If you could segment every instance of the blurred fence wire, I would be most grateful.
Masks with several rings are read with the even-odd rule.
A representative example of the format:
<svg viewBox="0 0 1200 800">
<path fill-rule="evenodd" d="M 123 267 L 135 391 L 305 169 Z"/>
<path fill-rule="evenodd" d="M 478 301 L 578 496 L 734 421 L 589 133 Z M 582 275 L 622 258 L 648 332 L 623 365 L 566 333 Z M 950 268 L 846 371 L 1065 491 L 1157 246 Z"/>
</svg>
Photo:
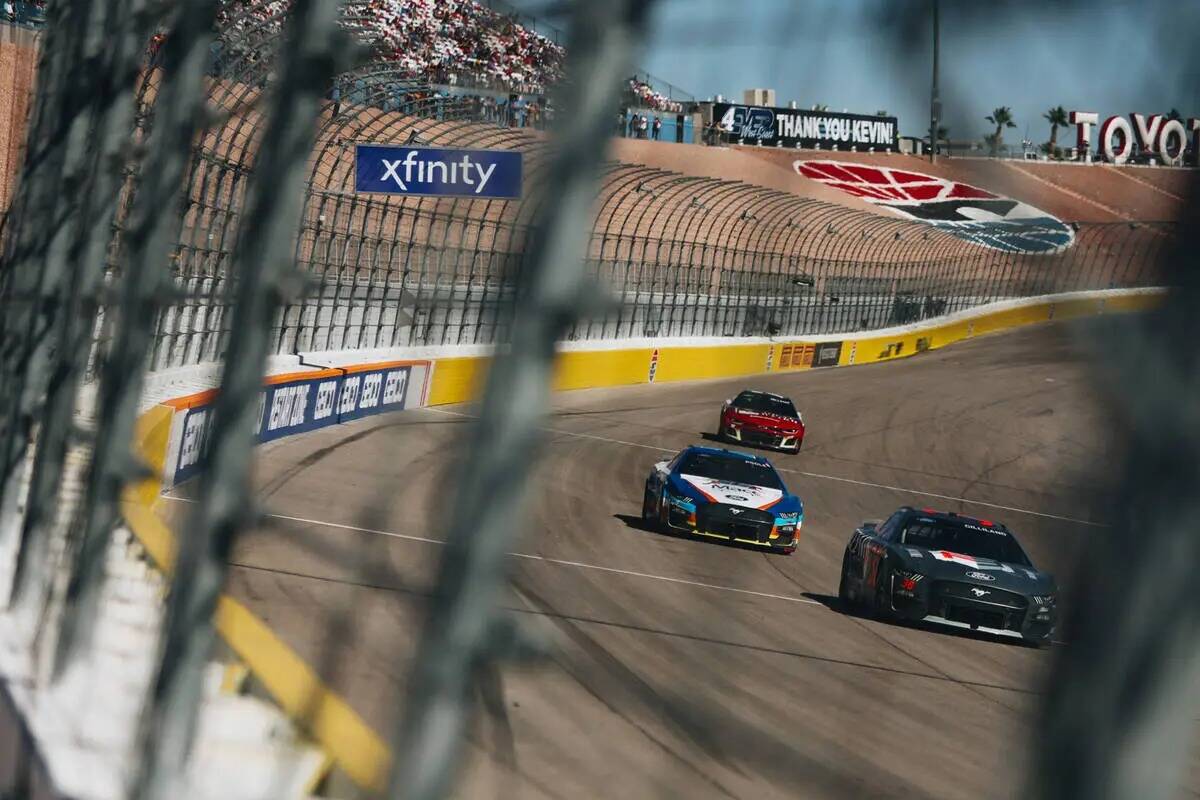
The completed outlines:
<svg viewBox="0 0 1200 800">
<path fill-rule="evenodd" d="M 499 610 L 507 577 L 507 555 L 516 544 L 532 467 L 538 451 L 549 403 L 555 345 L 575 319 L 590 308 L 601 308 L 605 290 L 589 280 L 583 268 L 588 222 L 613 107 L 617 104 L 619 79 L 626 72 L 641 36 L 650 0 L 613 0 L 605 3 L 576 3 L 571 30 L 566 82 L 572 87 L 564 122 L 554 140 L 544 191 L 557 202 L 546 206 L 531 235 L 531 244 L 516 280 L 516 295 L 522 311 L 514 316 L 507 344 L 490 370 L 472 443 L 472 457 L 464 464 L 442 559 L 398 736 L 399 755 L 392 778 L 393 797 L 426 800 L 449 796 L 473 706 L 472 689 L 486 684 L 498 661 L 538 647 L 513 617 Z"/>
<path fill-rule="evenodd" d="M 64 0 L 50 3 L 24 168 L 12 207 L 0 216 L 0 540 L 17 554 L 15 571 L 0 582 L 0 598 L 33 604 L 56 674 L 78 657 L 90 637 L 122 491 L 147 473 L 129 450 L 147 376 L 176 367 L 219 364 L 223 370 L 207 469 L 181 543 L 154 686 L 140 723 L 142 758 L 136 796 L 174 798 L 188 763 L 203 674 L 214 643 L 212 617 L 237 532 L 256 521 L 248 476 L 258 394 L 269 355 L 436 345 L 506 344 L 490 373 L 400 726 L 390 796 L 423 799 L 450 795 L 477 689 L 497 682 L 496 663 L 546 646 L 496 609 L 548 398 L 554 345 L 560 340 L 703 336 L 790 336 L 883 328 L 993 302 L 1075 290 L 1151 286 L 1178 285 L 1166 308 L 1108 352 L 1132 446 L 1121 527 L 1093 550 L 1073 647 L 1063 648 L 1052 676 L 1031 792 L 1044 798 L 1164 797 L 1191 718 L 1190 685 L 1200 653 L 1200 627 L 1188 591 L 1199 538 L 1179 535 L 1197 485 L 1196 396 L 1197 223 L 1071 223 L 1072 246 L 1031 255 L 1001 236 L 984 247 L 949 232 L 751 185 L 605 159 L 605 141 L 646 22 L 650 0 L 575 2 L 558 128 L 552 138 L 482 118 L 477 98 L 442 95 L 352 37 L 364 0 L 295 0 L 291 4 L 200 0 L 170 7 L 147 0 Z M 528 159 L 527 202 L 366 196 L 353 193 L 353 143 L 368 140 L 522 150 Z"/>
<path fill-rule="evenodd" d="M 1112 528 L 1097 537 L 1084 552 L 1067 626 L 1070 645 L 1062 648 L 1045 683 L 1046 695 L 1034 748 L 1033 796 L 1047 800 L 1104 800 L 1137 797 L 1152 800 L 1179 796 L 1179 787 L 1187 785 L 1186 762 L 1196 743 L 1196 716 L 1200 703 L 1200 608 L 1195 600 L 1195 569 L 1200 560 L 1200 542 L 1195 523 L 1200 510 L 1200 358 L 1195 344 L 1200 338 L 1200 213 L 1200 182 L 1194 181 L 1181 225 L 1186 235 L 1164 254 L 1164 281 L 1171 287 L 1164 308 L 1141 317 L 1140 323 L 1102 337 L 1096 355 L 1098 387 L 1115 411 L 1118 450 L 1125 453 L 1124 462 L 1112 465 L 1118 490 L 1112 502 Z"/>
</svg>

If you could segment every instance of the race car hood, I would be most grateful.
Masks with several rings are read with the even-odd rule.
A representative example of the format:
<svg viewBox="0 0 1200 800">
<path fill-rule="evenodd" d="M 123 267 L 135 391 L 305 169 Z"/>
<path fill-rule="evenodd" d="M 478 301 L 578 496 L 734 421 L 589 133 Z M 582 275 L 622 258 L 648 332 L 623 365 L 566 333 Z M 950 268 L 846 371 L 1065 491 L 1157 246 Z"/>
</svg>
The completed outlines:
<svg viewBox="0 0 1200 800">
<path fill-rule="evenodd" d="M 799 498 L 774 488 L 744 484 L 685 474 L 672 475 L 671 483 L 674 490 L 684 493 L 702 503 L 718 503 L 778 512 L 800 511 Z"/>
<path fill-rule="evenodd" d="M 731 407 L 729 411 L 732 421 L 753 425 L 764 425 L 787 430 L 799 430 L 804 426 L 800 420 L 776 414 L 752 411 Z"/>
<path fill-rule="evenodd" d="M 1056 589 L 1054 580 L 1051 576 L 1026 566 L 1005 563 L 990 559 L 975 557 L 942 550 L 935 551 L 904 544 L 897 544 L 900 556 L 905 565 L 905 569 L 922 574 L 932 579 L 961 581 L 1024 594 L 1054 594 Z"/>
</svg>

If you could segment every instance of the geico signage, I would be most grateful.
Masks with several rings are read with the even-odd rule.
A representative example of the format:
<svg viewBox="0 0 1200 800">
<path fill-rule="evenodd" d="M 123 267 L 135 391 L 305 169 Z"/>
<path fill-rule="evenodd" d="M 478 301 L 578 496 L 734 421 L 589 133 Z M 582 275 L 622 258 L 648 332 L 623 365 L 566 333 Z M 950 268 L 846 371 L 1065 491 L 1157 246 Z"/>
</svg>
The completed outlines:
<svg viewBox="0 0 1200 800">
<path fill-rule="evenodd" d="M 1200 119 L 1190 118 L 1186 123 L 1157 114 L 1146 115 L 1134 113 L 1127 118 L 1120 116 L 1110 116 L 1100 124 L 1098 112 L 1071 111 L 1070 122 L 1077 127 L 1077 148 L 1080 153 L 1090 151 L 1091 127 L 1099 124 L 1098 147 L 1108 161 L 1119 164 L 1128 161 L 1135 141 L 1143 152 L 1156 154 L 1164 164 L 1177 165 L 1182 163 L 1189 135 L 1193 142 L 1193 154 L 1200 154 Z"/>
<path fill-rule="evenodd" d="M 404 409 L 412 368 L 406 365 L 336 376 L 289 382 L 268 387 L 259 393 L 255 440 L 262 442 L 386 411 Z M 175 483 L 187 480 L 199 471 L 206 455 L 214 426 L 213 405 L 189 409 L 184 420 L 175 474 Z"/>
</svg>

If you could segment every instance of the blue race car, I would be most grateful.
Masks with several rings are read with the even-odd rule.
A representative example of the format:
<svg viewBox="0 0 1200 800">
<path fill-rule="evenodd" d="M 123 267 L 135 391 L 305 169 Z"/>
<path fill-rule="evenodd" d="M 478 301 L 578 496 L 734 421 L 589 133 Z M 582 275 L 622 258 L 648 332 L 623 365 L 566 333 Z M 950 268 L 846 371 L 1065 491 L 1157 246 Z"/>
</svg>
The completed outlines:
<svg viewBox="0 0 1200 800">
<path fill-rule="evenodd" d="M 655 464 L 646 481 L 642 516 L 645 521 L 666 531 L 686 533 L 760 547 L 785 554 L 794 553 L 803 519 L 803 505 L 800 498 L 790 493 L 770 461 L 763 457 L 708 447 L 690 446 L 671 459 Z"/>
</svg>

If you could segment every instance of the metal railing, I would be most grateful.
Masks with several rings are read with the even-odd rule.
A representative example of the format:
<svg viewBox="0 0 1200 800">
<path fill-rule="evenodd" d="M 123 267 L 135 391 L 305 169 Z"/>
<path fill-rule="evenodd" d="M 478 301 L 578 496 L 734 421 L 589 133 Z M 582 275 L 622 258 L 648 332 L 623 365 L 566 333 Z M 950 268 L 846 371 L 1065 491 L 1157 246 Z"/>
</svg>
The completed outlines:
<svg viewBox="0 0 1200 800">
<path fill-rule="evenodd" d="M 647 72 L 634 73 L 633 78 L 644 83 L 672 100 L 684 103 L 691 103 L 696 101 L 695 95 Z"/>
</svg>

